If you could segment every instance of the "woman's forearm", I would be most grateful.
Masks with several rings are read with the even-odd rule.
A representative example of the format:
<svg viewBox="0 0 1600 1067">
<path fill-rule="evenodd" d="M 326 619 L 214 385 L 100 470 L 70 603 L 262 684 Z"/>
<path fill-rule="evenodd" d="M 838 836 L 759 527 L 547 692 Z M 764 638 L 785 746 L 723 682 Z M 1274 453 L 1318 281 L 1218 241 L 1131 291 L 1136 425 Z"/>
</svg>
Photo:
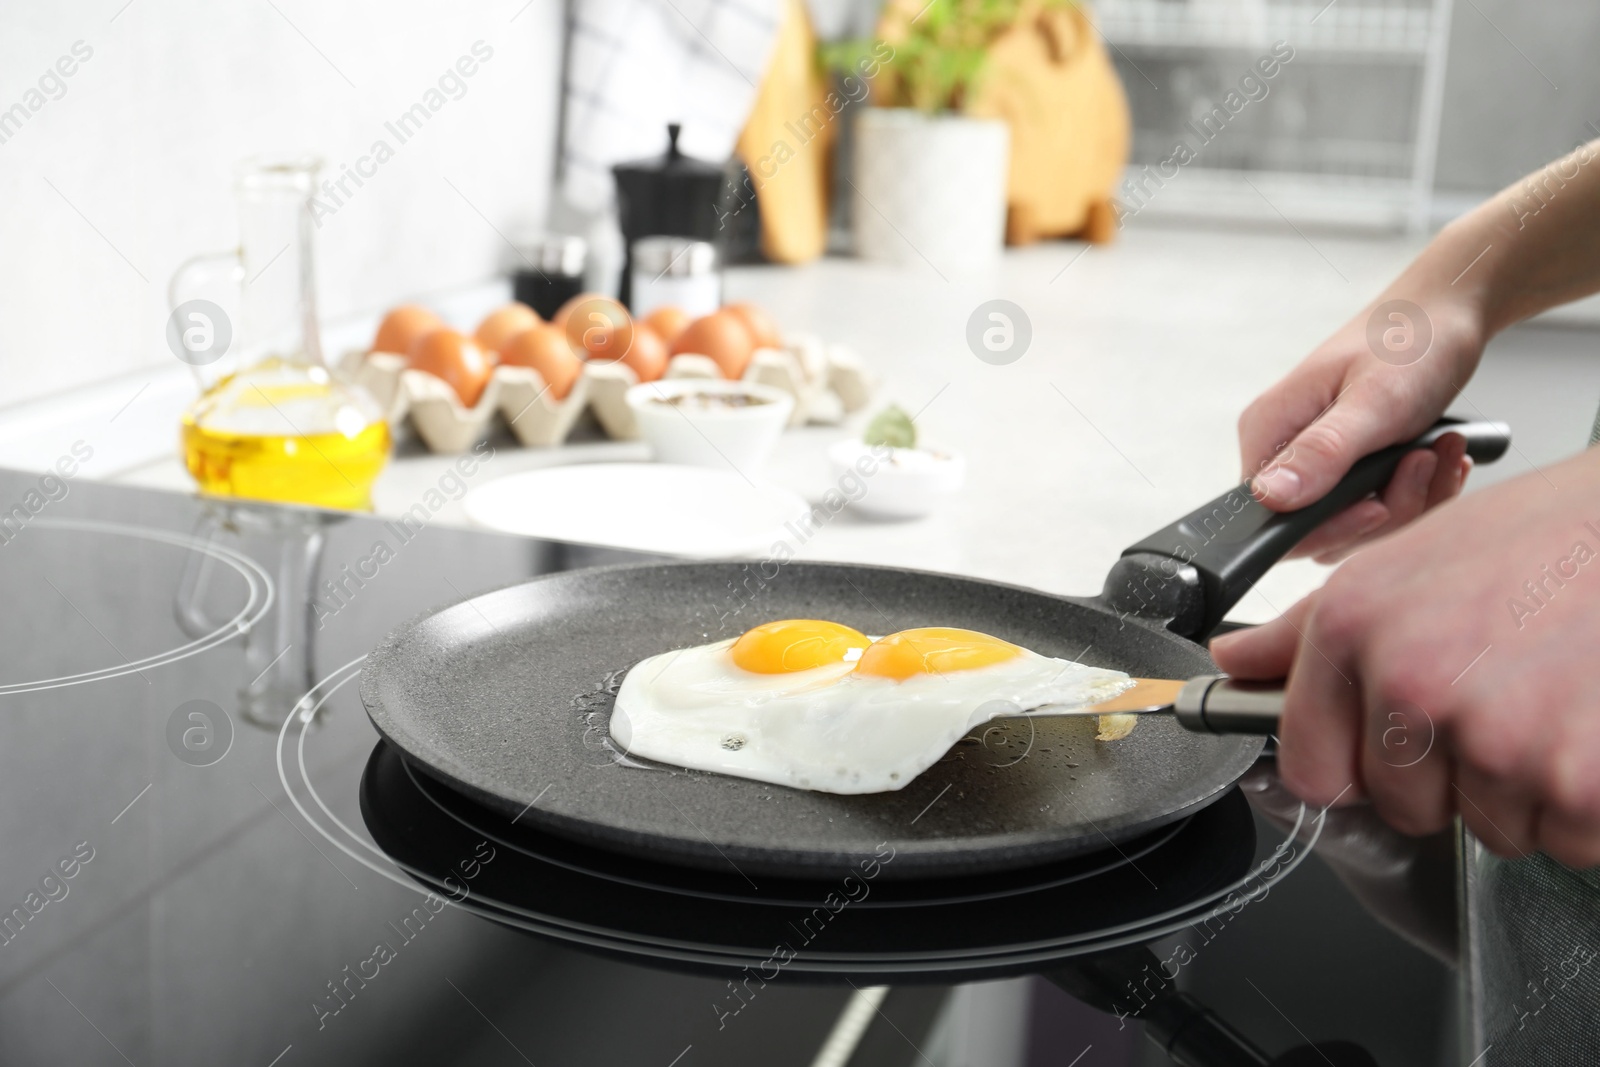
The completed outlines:
<svg viewBox="0 0 1600 1067">
<path fill-rule="evenodd" d="M 1522 320 L 1547 309 L 1600 291 L 1600 140 L 1580 147 L 1512 185 L 1447 226 L 1397 281 L 1395 290 L 1460 297 L 1476 311 L 1485 339 Z"/>
</svg>

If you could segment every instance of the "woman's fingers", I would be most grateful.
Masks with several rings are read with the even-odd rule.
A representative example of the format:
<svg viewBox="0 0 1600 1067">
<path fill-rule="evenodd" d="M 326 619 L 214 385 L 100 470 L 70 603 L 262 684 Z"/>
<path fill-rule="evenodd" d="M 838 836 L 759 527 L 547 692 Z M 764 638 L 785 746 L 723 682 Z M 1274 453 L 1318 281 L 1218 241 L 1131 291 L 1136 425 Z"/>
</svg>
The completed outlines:
<svg viewBox="0 0 1600 1067">
<path fill-rule="evenodd" d="M 1360 779 L 1363 730 L 1361 689 L 1356 682 L 1354 662 L 1350 655 L 1353 633 L 1343 622 L 1335 629 L 1321 623 L 1324 604 L 1318 603 L 1294 624 L 1302 631 L 1288 678 L 1280 733 L 1279 768 L 1285 784 L 1309 803 L 1324 806 L 1350 803 L 1365 797 Z"/>
<path fill-rule="evenodd" d="M 1535 838 L 1538 848 L 1559 862 L 1578 869 L 1600 866 L 1600 824 L 1588 818 L 1571 816 L 1547 806 L 1540 809 L 1536 823 Z"/>
<path fill-rule="evenodd" d="M 1335 564 L 1366 543 L 1402 527 L 1434 507 L 1458 496 L 1473 462 L 1465 455 L 1466 441 L 1460 434 L 1449 434 L 1428 451 L 1419 450 L 1405 457 L 1381 494 L 1351 506 L 1323 524 L 1292 551 L 1290 557 L 1310 557 L 1321 563 Z"/>
<path fill-rule="evenodd" d="M 1358 459 L 1396 441 L 1399 429 L 1388 405 L 1361 394 L 1367 392 L 1359 381 L 1301 430 L 1267 468 L 1253 478 L 1252 489 L 1259 500 L 1274 511 L 1287 511 L 1299 509 L 1323 497 Z"/>
<path fill-rule="evenodd" d="M 1342 368 L 1333 363 L 1312 363 L 1308 362 L 1272 386 L 1245 409 L 1239 420 L 1238 429 L 1244 477 L 1247 481 L 1264 472 L 1285 449 L 1288 444 L 1334 401 L 1342 387 Z"/>
<path fill-rule="evenodd" d="M 1382 498 L 1390 513 L 1390 525 L 1396 527 L 1407 524 L 1419 517 L 1426 510 L 1431 489 L 1440 464 L 1440 457 L 1432 449 L 1419 449 L 1408 454 L 1402 459 L 1390 481 L 1383 491 Z"/>
<path fill-rule="evenodd" d="M 1454 786 L 1456 808 L 1465 824 L 1482 843 L 1497 855 L 1509 858 L 1525 857 L 1537 849 L 1538 809 L 1532 797 L 1501 778 L 1488 775 L 1462 762 L 1457 768 Z"/>
<path fill-rule="evenodd" d="M 1262 680 L 1287 678 L 1279 768 L 1286 786 L 1310 804 L 1352 803 L 1364 794 L 1356 785 L 1359 738 L 1359 699 L 1343 673 L 1319 652 L 1305 631 L 1314 615 L 1318 593 L 1293 604 L 1289 611 L 1267 624 L 1214 638 L 1209 649 L 1218 666 L 1235 678 Z"/>
<path fill-rule="evenodd" d="M 1600 777 L 1595 770 L 1600 764 L 1600 720 L 1590 703 L 1584 714 L 1567 716 L 1562 722 L 1544 724 L 1541 728 L 1549 743 L 1533 762 L 1533 784 L 1540 789 L 1541 803 L 1535 835 L 1539 848 L 1561 862 L 1578 869 L 1600 865 Z"/>
<path fill-rule="evenodd" d="M 1418 705 L 1403 703 L 1382 704 L 1372 700 L 1365 722 L 1366 733 L 1362 750 L 1362 783 L 1375 809 L 1387 823 L 1403 833 L 1415 836 L 1436 832 L 1448 826 L 1456 810 L 1449 752 L 1432 716 Z"/>
<path fill-rule="evenodd" d="M 1209 644 L 1209 651 L 1221 669 L 1232 677 L 1250 680 L 1274 680 L 1287 678 L 1299 644 L 1304 620 L 1313 607 L 1317 593 L 1313 593 L 1295 604 L 1284 614 L 1265 624 L 1214 637 Z"/>
<path fill-rule="evenodd" d="M 1420 516 L 1425 510 L 1439 460 L 1433 450 L 1419 449 L 1403 457 L 1378 499 L 1386 513 L 1384 521 L 1343 544 L 1315 555 L 1317 562 L 1335 563 L 1349 555 L 1364 541 L 1370 540 L 1410 523 Z"/>
<path fill-rule="evenodd" d="M 1448 434 L 1433 446 L 1439 460 L 1425 502 L 1425 509 L 1430 509 L 1452 499 L 1461 492 L 1472 465 L 1472 459 L 1466 455 L 1466 440 L 1461 434 Z"/>
</svg>

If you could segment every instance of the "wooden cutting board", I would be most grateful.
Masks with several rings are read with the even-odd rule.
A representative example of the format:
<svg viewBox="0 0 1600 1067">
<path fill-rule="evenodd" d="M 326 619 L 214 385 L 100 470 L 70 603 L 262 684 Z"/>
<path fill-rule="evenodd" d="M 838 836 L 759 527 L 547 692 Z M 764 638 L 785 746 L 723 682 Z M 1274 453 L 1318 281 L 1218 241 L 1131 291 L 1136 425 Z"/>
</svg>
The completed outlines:
<svg viewBox="0 0 1600 1067">
<path fill-rule="evenodd" d="M 842 105 L 823 78 L 816 59 L 817 40 L 803 0 L 783 0 L 783 22 L 752 111 L 735 149 L 749 171 L 760 204 L 763 254 L 776 263 L 801 263 L 821 256 L 826 246 L 829 163 Z"/>
</svg>

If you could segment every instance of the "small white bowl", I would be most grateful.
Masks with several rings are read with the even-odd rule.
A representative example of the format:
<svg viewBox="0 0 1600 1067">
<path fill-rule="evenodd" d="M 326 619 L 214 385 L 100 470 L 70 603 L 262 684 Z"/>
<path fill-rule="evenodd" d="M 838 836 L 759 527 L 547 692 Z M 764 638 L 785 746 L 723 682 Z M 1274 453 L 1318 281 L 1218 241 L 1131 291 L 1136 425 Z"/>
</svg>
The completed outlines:
<svg viewBox="0 0 1600 1067">
<path fill-rule="evenodd" d="M 644 383 L 629 388 L 624 399 L 636 420 L 642 438 L 650 445 L 658 462 L 754 472 L 765 461 L 788 422 L 794 406 L 793 397 L 782 390 L 758 383 L 718 379 L 680 378 Z M 744 407 L 722 406 L 716 398 L 742 396 L 761 401 Z M 709 402 L 703 405 L 695 400 L 704 397 Z"/>
<path fill-rule="evenodd" d="M 838 479 L 852 476 L 863 485 L 858 495 L 850 495 L 852 509 L 868 517 L 887 519 L 911 519 L 926 516 L 958 491 L 964 483 L 966 466 L 964 458 L 957 454 L 921 449 L 877 449 L 856 438 L 837 442 L 829 448 L 828 455 Z"/>
</svg>

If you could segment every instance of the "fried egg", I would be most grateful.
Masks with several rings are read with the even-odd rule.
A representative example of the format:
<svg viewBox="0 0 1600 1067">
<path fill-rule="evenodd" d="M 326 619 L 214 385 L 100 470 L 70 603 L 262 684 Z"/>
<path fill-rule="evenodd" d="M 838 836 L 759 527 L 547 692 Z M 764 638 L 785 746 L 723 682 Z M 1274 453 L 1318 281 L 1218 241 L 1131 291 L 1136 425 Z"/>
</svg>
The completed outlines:
<svg viewBox="0 0 1600 1067">
<path fill-rule="evenodd" d="M 1126 674 L 1049 657 L 974 630 L 934 627 L 907 630 L 875 639 L 842 624 L 819 620 L 782 620 L 757 626 L 737 638 L 653 656 L 632 667 L 622 682 L 610 720 L 610 737 L 629 754 L 672 765 L 744 777 L 786 786 L 847 795 L 899 790 L 940 759 L 968 730 L 990 719 L 1046 705 L 1085 705 L 1108 699 L 1133 684 Z"/>
</svg>

